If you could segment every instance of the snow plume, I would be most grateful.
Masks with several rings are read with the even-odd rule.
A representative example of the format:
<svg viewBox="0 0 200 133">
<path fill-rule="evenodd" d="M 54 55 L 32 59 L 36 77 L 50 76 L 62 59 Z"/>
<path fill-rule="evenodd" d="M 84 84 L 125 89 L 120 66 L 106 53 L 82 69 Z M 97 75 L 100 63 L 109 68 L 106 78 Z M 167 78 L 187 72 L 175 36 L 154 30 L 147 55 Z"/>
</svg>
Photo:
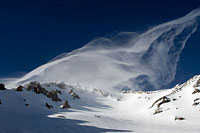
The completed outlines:
<svg viewBox="0 0 200 133">
<path fill-rule="evenodd" d="M 63 81 L 72 84 L 79 84 L 85 87 L 94 87 L 104 89 L 121 90 L 121 89 L 144 90 L 154 90 L 168 84 L 175 79 L 176 72 L 176 68 L 178 60 L 187 40 L 197 29 L 198 23 L 200 16 L 200 9 L 196 9 L 185 16 L 180 18 L 154 27 L 142 33 L 132 32 L 121 32 L 111 37 L 97 38 L 93 40 L 81 48 L 69 53 L 63 54 L 57 57 L 50 62 L 34 70 L 12 84 L 22 84 L 30 81 L 37 80 L 41 82 L 59 82 Z"/>
</svg>

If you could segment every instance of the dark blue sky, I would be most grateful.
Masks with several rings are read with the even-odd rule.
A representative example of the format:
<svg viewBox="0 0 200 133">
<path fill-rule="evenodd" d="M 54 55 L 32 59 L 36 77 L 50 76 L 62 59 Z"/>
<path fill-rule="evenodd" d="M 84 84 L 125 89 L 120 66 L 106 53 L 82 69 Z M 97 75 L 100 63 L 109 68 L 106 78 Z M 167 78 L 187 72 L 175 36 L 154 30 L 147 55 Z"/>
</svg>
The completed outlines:
<svg viewBox="0 0 200 133">
<path fill-rule="evenodd" d="M 142 31 L 150 27 L 170 20 L 179 17 L 183 16 L 192 10 L 200 6 L 200 0 L 141 0 L 82 0 L 79 1 L 75 0 L 23 0 L 25 1 L 17 0 L 6 0 L 0 2 L 0 77 L 5 77 L 16 76 L 28 72 L 45 63 L 57 55 L 65 52 L 69 52 L 82 46 L 95 37 L 105 36 L 116 31 Z M 193 75 L 200 74 L 199 60 L 200 54 L 200 31 L 198 30 L 189 40 L 183 52 L 178 68 L 178 80 L 183 81 Z"/>
</svg>

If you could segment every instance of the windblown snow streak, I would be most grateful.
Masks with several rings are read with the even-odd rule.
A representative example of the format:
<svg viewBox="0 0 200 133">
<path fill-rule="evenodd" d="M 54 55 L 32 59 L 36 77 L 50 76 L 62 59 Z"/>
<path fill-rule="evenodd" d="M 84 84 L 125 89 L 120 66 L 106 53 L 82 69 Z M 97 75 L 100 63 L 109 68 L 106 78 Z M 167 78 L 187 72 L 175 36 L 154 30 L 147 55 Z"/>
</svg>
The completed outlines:
<svg viewBox="0 0 200 133">
<path fill-rule="evenodd" d="M 103 89 L 111 89 L 109 88 L 120 90 L 125 88 L 129 88 L 135 90 L 139 90 L 158 89 L 164 85 L 166 85 L 173 81 L 176 73 L 176 68 L 178 60 L 187 40 L 197 29 L 198 22 L 200 17 L 200 9 L 196 9 L 183 17 L 157 26 L 142 33 L 130 32 L 121 32 L 114 36 L 106 38 L 98 38 L 93 40 L 83 47 L 70 53 L 60 55 L 50 62 L 34 70 L 12 84 L 22 84 L 34 80 L 38 80 L 41 82 L 57 82 L 62 81 L 73 84 L 80 84 L 86 87 L 95 87 Z"/>
</svg>

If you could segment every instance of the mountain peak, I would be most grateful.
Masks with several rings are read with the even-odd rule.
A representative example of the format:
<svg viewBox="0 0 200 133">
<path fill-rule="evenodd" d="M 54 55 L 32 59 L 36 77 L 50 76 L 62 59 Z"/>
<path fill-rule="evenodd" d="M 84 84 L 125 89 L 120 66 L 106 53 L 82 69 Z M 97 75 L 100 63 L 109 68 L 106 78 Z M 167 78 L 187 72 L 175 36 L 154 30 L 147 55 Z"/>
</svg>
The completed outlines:
<svg viewBox="0 0 200 133">
<path fill-rule="evenodd" d="M 141 33 L 131 32 L 121 32 L 115 35 L 115 36 L 98 38 L 93 40 L 81 48 L 66 54 L 63 54 L 50 62 L 39 67 L 31 72 L 9 84 L 11 86 L 15 86 L 33 81 L 39 81 L 43 83 L 50 82 L 64 82 L 72 84 L 79 84 L 87 88 L 93 87 L 94 88 L 102 88 L 106 90 L 117 91 L 127 88 L 133 90 L 156 90 L 165 86 L 174 80 L 176 73 L 177 62 L 179 61 L 181 53 L 189 37 L 197 30 L 198 22 L 200 14 L 200 10 L 196 9 L 183 17 L 161 24 Z"/>
</svg>

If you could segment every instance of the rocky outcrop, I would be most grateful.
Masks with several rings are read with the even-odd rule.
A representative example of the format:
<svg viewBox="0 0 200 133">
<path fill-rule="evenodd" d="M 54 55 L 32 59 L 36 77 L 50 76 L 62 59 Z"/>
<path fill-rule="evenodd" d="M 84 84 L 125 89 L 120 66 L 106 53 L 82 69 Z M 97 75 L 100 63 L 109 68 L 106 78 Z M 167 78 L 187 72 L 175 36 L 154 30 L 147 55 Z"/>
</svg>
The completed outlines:
<svg viewBox="0 0 200 133">
<path fill-rule="evenodd" d="M 164 96 L 162 99 L 162 100 L 159 104 L 158 102 L 157 108 L 161 108 L 160 107 L 162 104 L 170 102 L 170 99 Z"/>
<path fill-rule="evenodd" d="M 197 98 L 193 101 L 195 102 L 199 100 L 200 100 L 200 98 Z"/>
<path fill-rule="evenodd" d="M 192 106 L 196 106 L 200 104 L 200 98 L 196 98 L 195 100 L 194 98 L 194 102 Z"/>
<path fill-rule="evenodd" d="M 45 95 L 50 98 L 54 101 L 60 101 L 62 100 L 58 97 L 57 92 L 56 90 L 53 90 L 49 92 Z"/>
<path fill-rule="evenodd" d="M 71 89 L 69 92 L 69 93 L 73 98 L 74 99 L 80 99 L 79 95 L 77 94 Z"/>
<path fill-rule="evenodd" d="M 32 82 L 30 82 L 27 87 L 26 89 L 29 91 L 32 90 L 34 90 L 34 88 L 40 88 L 42 86 L 36 81 Z"/>
<path fill-rule="evenodd" d="M 41 93 L 45 95 L 46 95 L 48 91 L 44 88 L 41 86 L 41 84 L 35 81 L 34 82 L 30 82 L 30 83 L 27 87 L 28 92 L 29 91 L 32 90 L 37 94 L 41 94 Z"/>
<path fill-rule="evenodd" d="M 185 120 L 185 118 L 181 117 L 179 117 L 175 116 L 175 121 L 178 120 Z"/>
<path fill-rule="evenodd" d="M 58 117 L 58 118 L 62 118 L 64 119 L 67 118 L 61 115 L 59 116 Z"/>
<path fill-rule="evenodd" d="M 167 103 L 171 101 L 170 98 L 166 97 L 168 96 L 164 96 L 155 101 L 149 109 L 153 107 L 157 104 L 157 107 L 154 112 L 153 115 L 158 114 L 164 111 L 163 110 L 163 109 L 159 107 L 163 104 L 166 103 Z M 166 110 L 165 109 L 165 111 L 166 111 Z"/>
<path fill-rule="evenodd" d="M 165 96 L 164 96 L 160 98 L 154 102 L 150 108 L 151 108 L 157 103 L 158 103 L 157 105 L 157 109 L 158 107 L 159 109 L 162 104 L 170 102 L 170 99 Z M 160 103 L 160 101 L 161 101 L 161 102 Z"/>
<path fill-rule="evenodd" d="M 57 90 L 48 91 L 39 84 L 41 83 L 35 82 L 30 82 L 30 83 L 27 88 L 28 91 L 32 90 L 37 94 L 42 94 L 46 96 L 47 96 L 47 97 L 52 99 L 52 101 L 60 101 L 62 100 L 58 97 L 57 93 L 60 93 L 61 95 L 61 91 Z"/>
<path fill-rule="evenodd" d="M 2 83 L 0 83 L 0 90 L 5 90 L 6 89 L 4 84 Z"/>
<path fill-rule="evenodd" d="M 196 88 L 195 88 L 193 92 L 191 93 L 193 94 L 200 93 L 200 90 Z"/>
<path fill-rule="evenodd" d="M 21 86 L 17 87 L 18 88 L 14 91 L 21 92 L 23 91 L 23 86 L 19 85 Z"/>
<path fill-rule="evenodd" d="M 63 93 L 59 90 L 56 90 L 57 93 L 61 94 Z"/>
<path fill-rule="evenodd" d="M 200 102 L 195 102 L 195 104 L 194 102 L 192 106 L 196 106 L 199 105 Z"/>
<path fill-rule="evenodd" d="M 196 87 L 199 87 L 200 85 L 200 79 L 199 79 L 196 84 Z"/>
<path fill-rule="evenodd" d="M 66 100 L 62 107 L 62 109 L 69 108 L 71 108 L 67 100 Z"/>
<path fill-rule="evenodd" d="M 46 102 L 46 107 L 49 109 L 53 109 L 53 105 L 51 105 L 47 103 Z"/>
</svg>

